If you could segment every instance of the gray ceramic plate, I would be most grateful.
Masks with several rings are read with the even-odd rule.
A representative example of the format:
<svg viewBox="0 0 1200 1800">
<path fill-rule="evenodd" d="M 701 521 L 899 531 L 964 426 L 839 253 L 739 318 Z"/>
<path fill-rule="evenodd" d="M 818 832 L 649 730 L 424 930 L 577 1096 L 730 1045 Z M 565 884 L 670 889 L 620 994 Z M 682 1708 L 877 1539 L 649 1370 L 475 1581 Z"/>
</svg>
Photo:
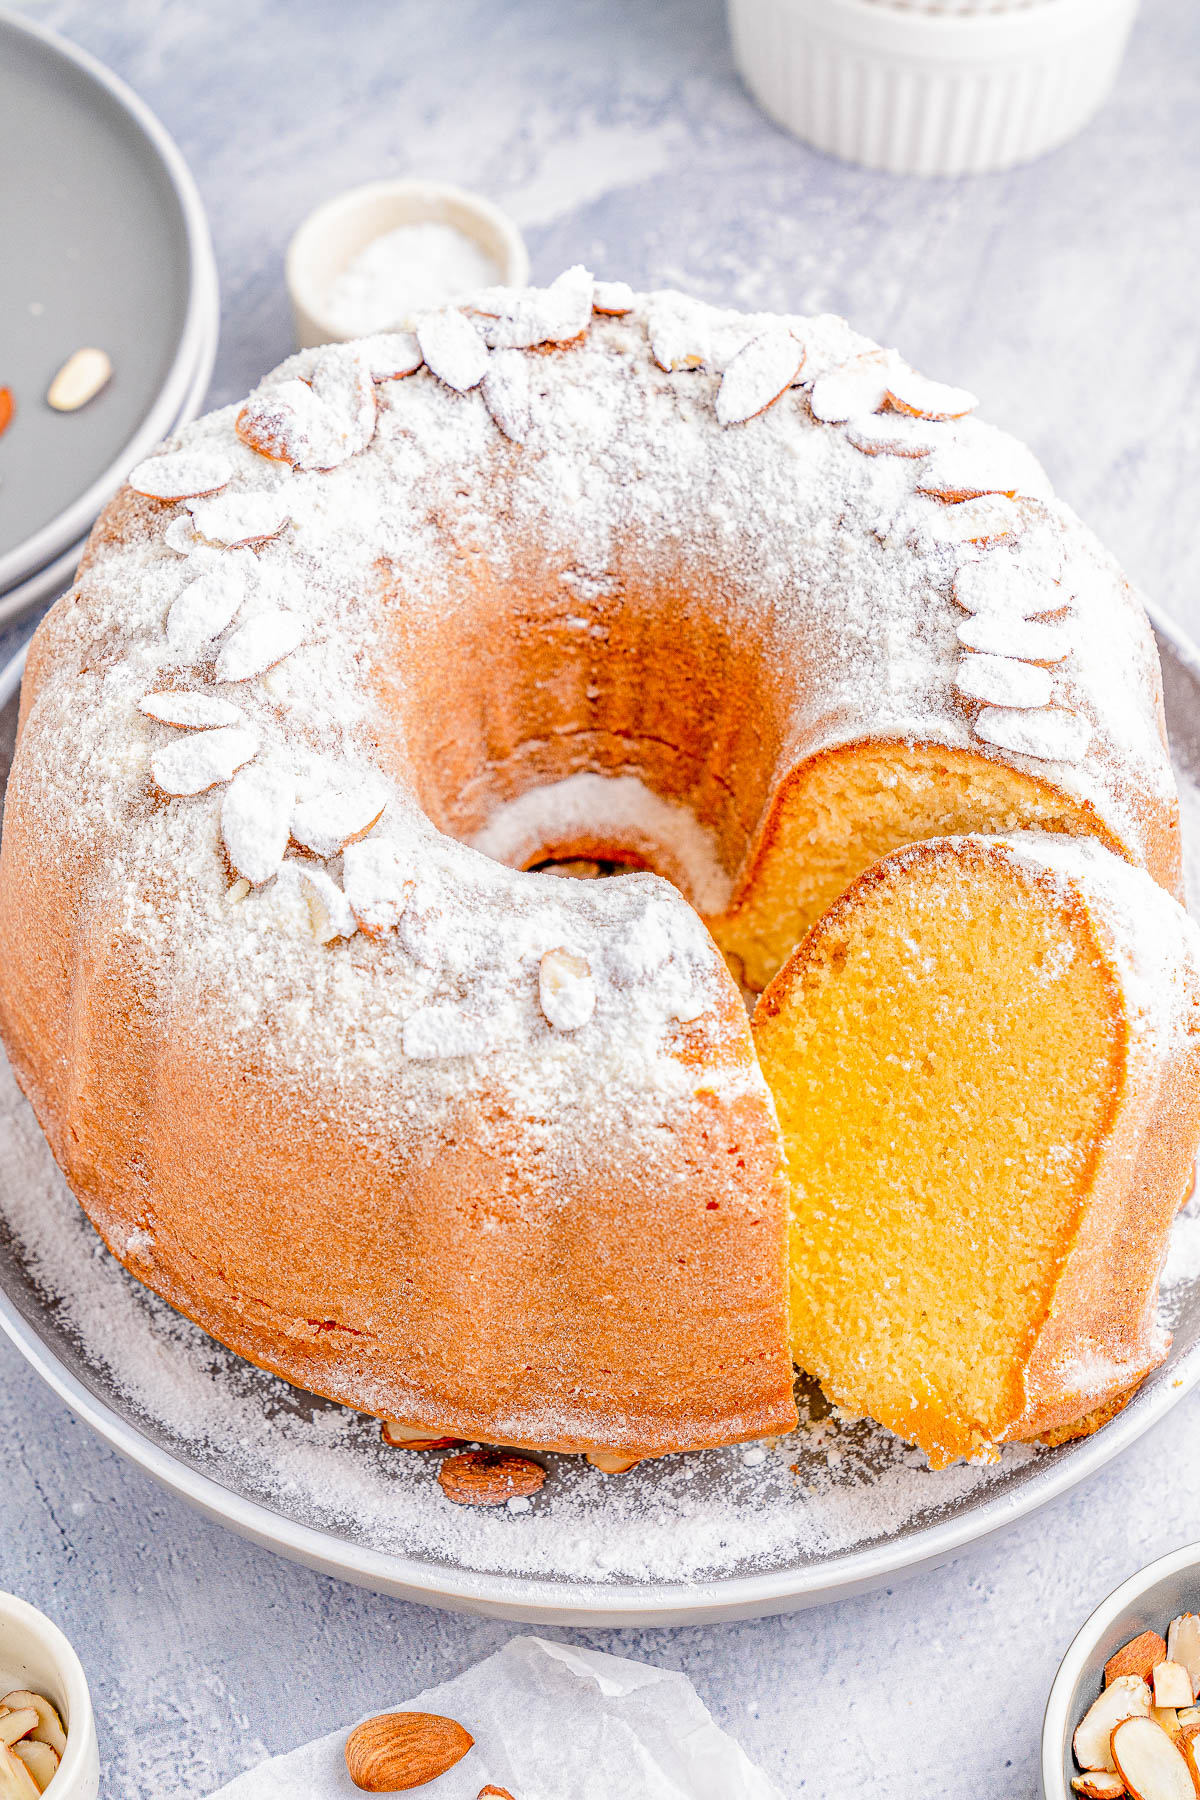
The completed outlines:
<svg viewBox="0 0 1200 1800">
<path fill-rule="evenodd" d="M 16 415 L 0 441 L 0 600 L 62 557 L 87 531 L 100 508 L 134 462 L 173 428 L 197 385 L 203 390 L 211 370 L 218 308 L 215 269 L 203 207 L 178 150 L 145 105 L 99 63 L 43 28 L 0 10 L 0 383 L 14 392 Z M 94 344 L 110 354 L 115 374 L 101 395 L 77 413 L 55 414 L 43 400 L 53 374 L 75 349 Z"/>
<path fill-rule="evenodd" d="M 547 1458 L 554 1472 L 529 1514 L 488 1516 L 446 1504 L 435 1483 L 437 1458 L 383 1450 L 373 1423 L 281 1383 L 231 1356 L 143 1289 L 104 1253 L 58 1177 L 37 1128 L 0 1062 L 0 1326 L 55 1391 L 109 1443 L 211 1517 L 286 1555 L 353 1582 L 431 1604 L 539 1622 L 670 1624 L 776 1613 L 842 1597 L 932 1566 L 1011 1524 L 1085 1479 L 1162 1417 L 1200 1378 L 1200 1285 L 1172 1286 L 1164 1307 L 1175 1338 L 1171 1355 L 1117 1419 L 1096 1436 L 1052 1451 L 1015 1447 L 994 1471 L 927 1471 L 888 1435 L 866 1425 L 825 1421 L 773 1446 L 751 1467 L 737 1450 L 666 1459 L 619 1478 L 600 1478 L 573 1459 Z M 1193 893 L 1200 863 L 1200 656 L 1167 625 L 1158 621 L 1169 726 L 1182 793 Z M 16 714 L 12 701 L 0 717 L 0 781 L 6 772 Z"/>
</svg>

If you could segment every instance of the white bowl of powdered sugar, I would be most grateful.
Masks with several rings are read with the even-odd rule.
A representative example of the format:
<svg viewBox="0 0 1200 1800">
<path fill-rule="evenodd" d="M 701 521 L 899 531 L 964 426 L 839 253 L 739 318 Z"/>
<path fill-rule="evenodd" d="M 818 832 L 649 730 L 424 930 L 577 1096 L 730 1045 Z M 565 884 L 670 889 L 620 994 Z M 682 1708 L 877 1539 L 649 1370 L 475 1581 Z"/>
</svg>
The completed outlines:
<svg viewBox="0 0 1200 1800">
<path fill-rule="evenodd" d="M 293 308 L 298 343 L 301 348 L 409 327 L 417 315 L 492 285 L 524 286 L 530 273 L 525 244 L 514 223 L 494 204 L 450 184 L 399 179 L 370 183 L 334 197 L 311 214 L 294 235 L 287 253 L 286 275 Z"/>
</svg>

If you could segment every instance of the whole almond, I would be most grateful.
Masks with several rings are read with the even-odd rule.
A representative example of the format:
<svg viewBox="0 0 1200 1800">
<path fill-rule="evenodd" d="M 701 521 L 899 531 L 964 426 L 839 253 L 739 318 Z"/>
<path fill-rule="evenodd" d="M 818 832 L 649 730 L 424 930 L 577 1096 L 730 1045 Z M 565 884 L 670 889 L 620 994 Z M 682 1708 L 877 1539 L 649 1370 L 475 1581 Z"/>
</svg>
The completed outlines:
<svg viewBox="0 0 1200 1800">
<path fill-rule="evenodd" d="M 444 1459 L 439 1472 L 439 1482 L 448 1498 L 456 1504 L 471 1505 L 500 1505 L 515 1497 L 525 1497 L 538 1491 L 545 1482 L 547 1472 L 541 1465 L 523 1456 L 498 1450 L 467 1451 Z"/>
<path fill-rule="evenodd" d="M 359 1725 L 350 1735 L 345 1748 L 345 1760 L 352 1781 L 359 1789 L 373 1793 L 397 1792 L 419 1787 L 445 1773 L 466 1755 L 475 1740 L 458 1722 L 440 1715 L 401 1712 L 379 1715 Z"/>
<path fill-rule="evenodd" d="M 509 1789 L 488 1783 L 480 1789 L 476 1800 L 515 1800 Z"/>
<path fill-rule="evenodd" d="M 12 392 L 8 387 L 0 386 L 0 435 L 5 431 L 12 419 L 14 408 Z"/>
</svg>

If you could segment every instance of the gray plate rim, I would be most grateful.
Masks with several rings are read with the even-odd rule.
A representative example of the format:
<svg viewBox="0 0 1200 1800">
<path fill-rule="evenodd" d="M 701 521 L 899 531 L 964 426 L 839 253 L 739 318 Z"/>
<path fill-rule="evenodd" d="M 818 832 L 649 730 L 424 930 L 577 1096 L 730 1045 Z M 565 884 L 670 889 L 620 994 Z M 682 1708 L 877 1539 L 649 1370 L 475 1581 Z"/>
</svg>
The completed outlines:
<svg viewBox="0 0 1200 1800">
<path fill-rule="evenodd" d="M 34 40 L 84 72 L 130 116 L 167 172 L 181 209 L 188 246 L 191 278 L 183 326 L 172 366 L 158 396 L 140 426 L 98 478 L 59 516 L 19 545 L 0 562 L 0 590 L 8 590 L 35 574 L 86 533 L 103 505 L 119 487 L 127 471 L 173 428 L 196 377 L 198 353 L 202 365 L 210 338 L 215 352 L 215 324 L 219 311 L 217 271 L 206 214 L 195 182 L 179 149 L 149 106 L 95 57 L 47 27 L 0 6 L 0 28 Z"/>
<path fill-rule="evenodd" d="M 70 586 L 90 535 L 90 529 L 49 562 L 0 595 L 0 628 L 13 623 L 40 604 L 53 600 Z M 169 436 L 196 417 L 206 396 L 216 358 L 218 335 L 214 288 L 214 311 L 207 327 L 199 358 L 194 367 L 179 415 L 164 435 Z"/>
<path fill-rule="evenodd" d="M 0 1329 L 53 1391 L 108 1444 L 184 1501 L 239 1534 L 308 1567 L 370 1589 L 431 1606 L 533 1623 L 608 1627 L 677 1625 L 766 1616 L 838 1600 L 939 1565 L 1030 1515 L 1095 1474 L 1166 1416 L 1200 1381 L 1200 1338 L 1169 1363 L 1170 1380 L 1151 1380 L 1102 1432 L 1063 1447 L 1025 1484 L 912 1532 L 908 1537 L 854 1549 L 822 1562 L 701 1582 L 595 1584 L 558 1582 L 429 1564 L 415 1557 L 385 1554 L 298 1522 L 226 1488 L 212 1476 L 190 1467 L 153 1441 L 66 1366 L 0 1287 Z M 1155 631 L 1200 688 L 1200 649 L 1155 607 L 1149 609 Z"/>
</svg>

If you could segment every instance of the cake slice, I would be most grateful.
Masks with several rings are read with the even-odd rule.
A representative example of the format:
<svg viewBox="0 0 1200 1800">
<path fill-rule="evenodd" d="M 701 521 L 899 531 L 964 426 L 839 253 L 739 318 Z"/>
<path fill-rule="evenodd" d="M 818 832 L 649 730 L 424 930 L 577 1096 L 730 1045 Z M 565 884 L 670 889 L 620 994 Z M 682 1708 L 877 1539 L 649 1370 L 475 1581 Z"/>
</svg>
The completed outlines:
<svg viewBox="0 0 1200 1800">
<path fill-rule="evenodd" d="M 1156 1290 L 1172 1220 L 1187 1191 L 1200 1132 L 1200 935 L 1180 906 L 1146 875 L 1093 842 L 1037 833 L 1008 837 L 940 838 L 893 852 L 861 875 L 807 935 L 757 1003 L 753 1034 L 784 1132 L 791 1186 L 791 1304 L 794 1357 L 835 1402 L 877 1420 L 923 1448 L 935 1468 L 963 1455 L 992 1461 L 1000 1444 L 1056 1431 L 1093 1413 L 1102 1420 L 1167 1353 L 1155 1321 Z"/>
</svg>

